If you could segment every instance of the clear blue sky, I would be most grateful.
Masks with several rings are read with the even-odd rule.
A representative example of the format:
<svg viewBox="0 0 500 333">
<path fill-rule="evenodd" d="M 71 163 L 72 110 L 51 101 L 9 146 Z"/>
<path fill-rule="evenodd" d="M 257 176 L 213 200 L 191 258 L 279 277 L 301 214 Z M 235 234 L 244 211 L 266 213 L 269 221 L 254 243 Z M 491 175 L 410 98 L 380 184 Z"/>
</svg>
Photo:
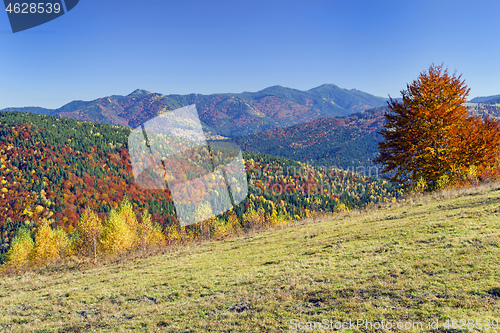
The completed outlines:
<svg viewBox="0 0 500 333">
<path fill-rule="evenodd" d="M 0 12 L 0 108 L 15 106 L 38 106 L 55 108 L 76 99 L 89 100 L 114 94 L 127 94 L 138 88 L 165 94 L 172 94 L 256 91 L 272 85 L 280 85 L 305 90 L 329 82 L 344 88 L 355 88 L 376 95 L 398 97 L 401 90 L 431 64 L 444 62 L 449 69 L 462 74 L 471 90 L 470 97 L 500 94 L 500 1 L 403 1 L 304 1 L 176 0 L 81 0 L 77 7 L 62 17 L 38 27 L 15 34 L 11 32 L 6 12 Z"/>
</svg>

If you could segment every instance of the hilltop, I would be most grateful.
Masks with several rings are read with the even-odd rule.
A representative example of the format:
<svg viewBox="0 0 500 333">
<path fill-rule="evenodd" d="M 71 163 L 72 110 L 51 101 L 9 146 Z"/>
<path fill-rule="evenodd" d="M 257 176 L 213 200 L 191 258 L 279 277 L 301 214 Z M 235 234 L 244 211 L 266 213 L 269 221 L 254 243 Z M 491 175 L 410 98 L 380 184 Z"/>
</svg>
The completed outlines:
<svg viewBox="0 0 500 333">
<path fill-rule="evenodd" d="M 481 319 L 483 324 L 498 325 L 500 309 L 500 231 L 498 221 L 500 214 L 500 189 L 496 183 L 475 189 L 443 192 L 398 202 L 378 209 L 323 217 L 317 221 L 303 220 L 284 228 L 246 234 L 221 241 L 206 242 L 197 246 L 181 246 L 159 255 L 106 263 L 82 269 L 64 269 L 27 273 L 23 276 L 4 276 L 0 281 L 1 310 L 3 315 L 0 328 L 17 331 L 39 331 L 56 330 L 70 332 L 98 330 L 108 332 L 139 330 L 172 332 L 287 331 L 299 322 L 344 322 L 360 320 L 373 322 L 410 323 L 411 331 L 453 332 L 451 319 Z M 351 332 L 376 332 L 368 326 L 363 325 Z M 425 325 L 438 319 L 439 329 L 430 330 Z M 474 332 L 482 329 L 467 329 Z"/>
</svg>

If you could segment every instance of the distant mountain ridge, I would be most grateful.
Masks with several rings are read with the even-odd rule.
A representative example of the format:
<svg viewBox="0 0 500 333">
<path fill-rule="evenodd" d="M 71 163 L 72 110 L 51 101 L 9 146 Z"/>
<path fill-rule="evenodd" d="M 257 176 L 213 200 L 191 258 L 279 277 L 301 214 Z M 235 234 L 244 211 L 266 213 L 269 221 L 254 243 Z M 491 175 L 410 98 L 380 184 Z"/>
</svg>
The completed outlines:
<svg viewBox="0 0 500 333">
<path fill-rule="evenodd" d="M 3 110 L 8 111 L 20 111 L 54 115 L 77 119 L 124 126 L 135 128 L 144 122 L 161 114 L 191 104 L 196 104 L 200 117 L 205 129 L 209 132 L 227 137 L 236 137 L 275 128 L 279 128 L 308 122 L 319 118 L 345 116 L 371 108 L 385 105 L 387 100 L 355 89 L 347 90 L 332 84 L 325 84 L 318 87 L 305 91 L 279 86 L 272 86 L 256 92 L 229 93 L 206 95 L 197 94 L 179 95 L 165 95 L 138 89 L 126 96 L 116 95 L 101 98 L 91 101 L 73 101 L 57 109 L 47 109 L 36 107 L 11 107 Z"/>
<path fill-rule="evenodd" d="M 485 96 L 480 97 L 476 97 L 469 101 L 471 103 L 476 103 L 495 104 L 500 103 L 500 93 L 499 95 Z"/>
</svg>

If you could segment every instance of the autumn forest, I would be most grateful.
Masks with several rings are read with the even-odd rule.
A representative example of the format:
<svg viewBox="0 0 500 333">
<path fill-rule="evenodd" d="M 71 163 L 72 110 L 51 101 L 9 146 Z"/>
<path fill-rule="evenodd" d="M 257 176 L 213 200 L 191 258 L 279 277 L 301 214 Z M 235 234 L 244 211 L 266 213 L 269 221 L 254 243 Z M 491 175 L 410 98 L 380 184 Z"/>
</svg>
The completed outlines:
<svg viewBox="0 0 500 333">
<path fill-rule="evenodd" d="M 321 213 L 344 211 L 372 203 L 395 200 L 398 193 L 389 182 L 375 177 L 338 169 L 327 169 L 268 155 L 244 153 L 245 164 L 249 185 L 249 196 L 233 209 L 209 220 L 185 227 L 180 227 L 169 190 L 144 190 L 135 184 L 127 148 L 128 128 L 52 116 L 18 112 L 0 112 L 0 218 L 1 238 L 0 257 L 4 267 L 28 267 L 31 263 L 44 264 L 62 259 L 67 256 L 77 256 L 97 259 L 101 255 L 117 254 L 147 246 L 163 246 L 199 238 L 224 237 L 230 234 L 281 223 Z"/>
</svg>

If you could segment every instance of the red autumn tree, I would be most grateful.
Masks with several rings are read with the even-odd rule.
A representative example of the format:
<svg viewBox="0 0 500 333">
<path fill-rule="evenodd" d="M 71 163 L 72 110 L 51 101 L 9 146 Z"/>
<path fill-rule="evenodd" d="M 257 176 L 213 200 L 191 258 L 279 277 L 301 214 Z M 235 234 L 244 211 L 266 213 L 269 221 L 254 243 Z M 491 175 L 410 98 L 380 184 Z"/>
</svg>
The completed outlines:
<svg viewBox="0 0 500 333">
<path fill-rule="evenodd" d="M 402 91 L 402 102 L 391 98 L 388 104 L 389 112 L 385 114 L 386 124 L 380 133 L 384 140 L 379 143 L 380 156 L 373 162 L 383 164 L 383 172 L 391 175 L 389 179 L 406 189 L 415 187 L 417 183 L 425 189 L 430 190 L 449 185 L 457 185 L 463 183 L 472 173 L 474 177 L 498 177 L 498 169 L 500 146 L 500 137 L 499 122 L 488 117 L 483 120 L 476 116 L 469 116 L 464 103 L 470 90 L 460 76 L 450 75 L 443 65 L 438 66 L 432 65 L 415 80 Z"/>
</svg>

